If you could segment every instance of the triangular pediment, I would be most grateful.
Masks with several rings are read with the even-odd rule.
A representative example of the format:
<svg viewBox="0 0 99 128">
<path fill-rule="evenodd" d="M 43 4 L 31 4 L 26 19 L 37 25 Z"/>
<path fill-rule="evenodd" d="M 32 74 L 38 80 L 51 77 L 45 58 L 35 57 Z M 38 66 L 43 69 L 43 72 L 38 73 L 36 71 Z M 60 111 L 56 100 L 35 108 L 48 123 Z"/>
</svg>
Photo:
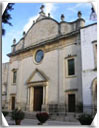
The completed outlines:
<svg viewBox="0 0 99 128">
<path fill-rule="evenodd" d="M 34 76 L 30 79 L 30 82 L 34 82 L 41 81 L 45 81 L 46 79 L 38 72 L 36 72 Z"/>
<path fill-rule="evenodd" d="M 42 82 L 45 81 L 43 82 L 48 81 L 48 79 L 46 75 L 42 72 L 40 70 L 36 69 L 30 76 L 28 80 L 27 79 L 27 83 L 41 82 Z"/>
</svg>

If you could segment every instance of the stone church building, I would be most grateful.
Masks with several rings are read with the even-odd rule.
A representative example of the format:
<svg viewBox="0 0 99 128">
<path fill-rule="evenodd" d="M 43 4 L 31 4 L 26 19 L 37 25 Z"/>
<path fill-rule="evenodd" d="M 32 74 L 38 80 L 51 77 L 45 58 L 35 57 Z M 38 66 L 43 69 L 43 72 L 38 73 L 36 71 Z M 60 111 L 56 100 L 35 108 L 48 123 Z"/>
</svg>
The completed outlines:
<svg viewBox="0 0 99 128">
<path fill-rule="evenodd" d="M 38 18 L 33 23 L 31 27 L 27 33 L 23 32 L 23 37 L 17 43 L 15 39 L 13 41 L 13 45 L 11 46 L 12 50 L 8 55 L 10 58 L 10 60 L 6 69 L 7 73 L 7 77 L 5 81 L 6 85 L 2 87 L 6 94 L 2 96 L 4 100 L 3 101 L 3 108 L 8 110 L 12 110 L 17 107 L 22 109 L 22 110 L 30 112 L 37 111 L 60 112 L 60 113 L 69 112 L 79 112 L 84 108 L 83 104 L 84 100 L 83 93 L 88 93 L 85 90 L 83 91 L 82 65 L 82 53 L 81 38 L 81 33 L 85 28 L 85 21 L 82 17 L 81 11 L 77 13 L 78 18 L 72 22 L 67 22 L 63 20 L 65 19 L 64 15 L 61 15 L 61 21 L 59 22 L 52 18 L 51 18 L 50 14 L 46 15 L 42 7 Z M 93 78 L 96 77 L 96 73 L 94 73 Z M 89 106 L 92 107 L 92 105 L 90 102 Z M 93 61 L 95 60 L 90 60 Z"/>
</svg>

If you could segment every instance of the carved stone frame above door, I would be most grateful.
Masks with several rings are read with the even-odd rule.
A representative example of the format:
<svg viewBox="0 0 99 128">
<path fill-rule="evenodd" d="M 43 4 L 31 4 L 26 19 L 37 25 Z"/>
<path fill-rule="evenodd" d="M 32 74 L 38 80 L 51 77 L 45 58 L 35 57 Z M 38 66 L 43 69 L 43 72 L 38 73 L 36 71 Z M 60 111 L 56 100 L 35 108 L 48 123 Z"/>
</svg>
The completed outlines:
<svg viewBox="0 0 99 128">
<path fill-rule="evenodd" d="M 74 96 L 74 101 L 75 99 L 74 103 L 75 101 L 74 106 L 75 107 L 73 113 L 76 111 L 76 107 L 78 102 L 78 97 L 77 99 L 78 95 L 78 89 L 71 89 L 69 90 L 65 90 L 65 94 L 66 100 L 65 99 L 66 107 L 66 111 L 69 112 L 71 111 L 71 108 L 68 108 L 73 106 L 69 106 L 69 96 L 73 96 Z M 72 98 L 73 98 L 73 97 L 72 97 Z"/>
<path fill-rule="evenodd" d="M 42 93 L 43 92 L 42 96 L 43 94 L 42 104 L 43 106 L 46 105 L 48 100 L 47 101 L 48 97 L 48 82 L 49 84 L 48 80 L 49 80 L 47 76 L 41 71 L 37 69 L 30 75 L 30 76 L 27 81 L 26 84 L 27 82 L 28 90 L 28 102 L 27 103 L 29 107 L 29 111 L 32 111 L 30 112 L 34 111 L 34 96 L 35 92 L 34 94 L 35 89 L 33 88 L 37 87 L 35 88 L 39 87 L 38 88 L 42 87 L 43 89 Z"/>
</svg>

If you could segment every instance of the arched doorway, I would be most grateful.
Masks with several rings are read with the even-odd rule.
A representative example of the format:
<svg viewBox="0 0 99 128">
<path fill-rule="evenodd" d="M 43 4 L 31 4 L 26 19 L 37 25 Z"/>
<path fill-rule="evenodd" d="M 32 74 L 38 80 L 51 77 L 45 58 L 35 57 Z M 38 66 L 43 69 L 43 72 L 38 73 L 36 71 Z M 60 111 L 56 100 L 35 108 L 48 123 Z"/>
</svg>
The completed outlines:
<svg viewBox="0 0 99 128">
<path fill-rule="evenodd" d="M 92 98 L 93 102 L 92 100 L 93 106 L 93 113 L 96 114 L 97 110 L 97 78 L 95 78 L 92 83 Z"/>
</svg>

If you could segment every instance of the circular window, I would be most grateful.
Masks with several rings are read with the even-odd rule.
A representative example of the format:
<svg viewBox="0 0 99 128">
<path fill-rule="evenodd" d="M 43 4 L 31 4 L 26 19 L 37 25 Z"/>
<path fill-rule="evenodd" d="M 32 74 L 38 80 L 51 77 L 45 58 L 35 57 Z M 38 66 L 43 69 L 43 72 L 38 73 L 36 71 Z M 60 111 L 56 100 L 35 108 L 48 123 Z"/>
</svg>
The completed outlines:
<svg viewBox="0 0 99 128">
<path fill-rule="evenodd" d="M 44 56 L 44 52 L 42 50 L 38 50 L 35 55 L 35 61 L 38 63 L 40 63 L 42 60 Z"/>
</svg>

